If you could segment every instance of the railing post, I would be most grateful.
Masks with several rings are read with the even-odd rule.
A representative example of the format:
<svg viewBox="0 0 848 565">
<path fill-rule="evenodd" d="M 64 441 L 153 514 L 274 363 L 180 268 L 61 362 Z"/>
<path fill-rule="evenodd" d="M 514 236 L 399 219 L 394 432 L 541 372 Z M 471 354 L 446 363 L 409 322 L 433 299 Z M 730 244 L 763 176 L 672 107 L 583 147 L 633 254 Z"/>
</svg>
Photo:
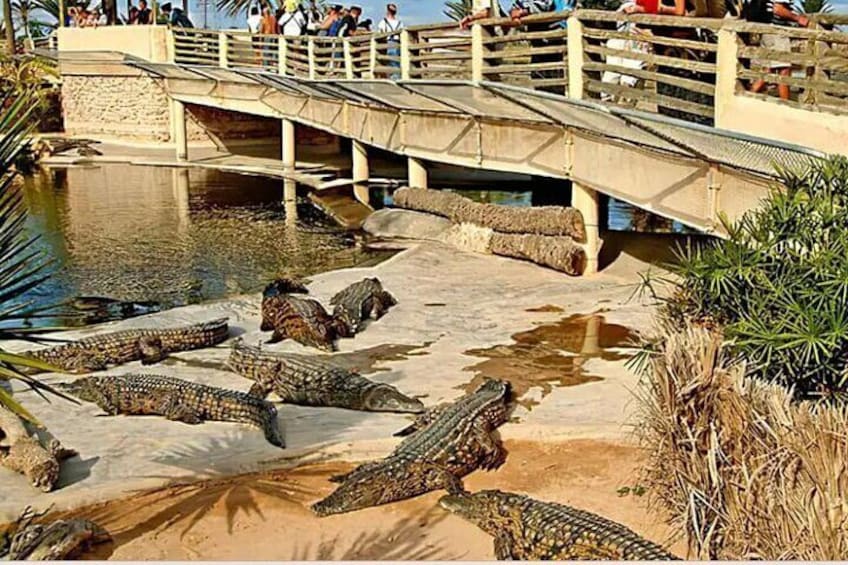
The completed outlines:
<svg viewBox="0 0 848 565">
<path fill-rule="evenodd" d="M 738 58 L 738 36 L 736 31 L 726 24 L 718 31 L 717 38 L 716 71 L 716 79 L 714 99 L 714 121 L 715 127 L 724 127 L 724 120 L 725 108 L 732 102 L 735 95 L 737 76 Z"/>
<path fill-rule="evenodd" d="M 354 77 L 354 66 L 353 59 L 350 42 L 349 38 L 343 38 L 343 52 L 345 71 L 345 78 L 348 80 L 352 80 Z"/>
<path fill-rule="evenodd" d="M 484 49 L 483 51 L 483 27 L 478 23 L 473 23 L 471 30 L 471 82 L 478 83 L 483 80 Z"/>
<path fill-rule="evenodd" d="M 403 29 L 400 34 L 400 47 L 401 79 L 404 80 L 410 80 L 411 76 L 410 40 L 410 33 L 407 29 Z"/>
<path fill-rule="evenodd" d="M 584 94 L 583 75 L 584 52 L 583 47 L 583 23 L 574 15 L 570 15 L 567 21 L 567 50 L 568 72 L 568 97 L 572 99 L 582 99 Z"/>
<path fill-rule="evenodd" d="M 313 36 L 308 36 L 307 43 L 308 69 L 308 79 L 313 80 L 317 77 L 317 73 L 315 55 L 315 44 Z"/>
<path fill-rule="evenodd" d="M 219 51 L 219 66 L 224 68 L 228 68 L 228 37 L 225 31 L 220 31 L 218 35 L 219 43 L 218 47 Z"/>
<path fill-rule="evenodd" d="M 280 75 L 285 76 L 287 73 L 288 44 L 287 37 L 281 35 L 278 39 L 278 71 Z"/>
<path fill-rule="evenodd" d="M 166 33 L 166 60 L 171 63 L 175 63 L 176 61 L 175 31 L 173 29 L 169 29 Z"/>
<path fill-rule="evenodd" d="M 378 43 L 376 38 L 372 36 L 369 42 L 369 71 L 371 80 L 376 79 L 377 58 L 378 50 Z"/>
</svg>

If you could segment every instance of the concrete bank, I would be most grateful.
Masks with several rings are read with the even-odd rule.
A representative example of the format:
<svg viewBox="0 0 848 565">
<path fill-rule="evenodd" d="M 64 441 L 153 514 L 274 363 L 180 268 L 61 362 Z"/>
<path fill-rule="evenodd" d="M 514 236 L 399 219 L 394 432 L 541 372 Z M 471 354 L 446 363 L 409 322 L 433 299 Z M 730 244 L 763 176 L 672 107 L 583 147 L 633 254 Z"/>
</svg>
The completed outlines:
<svg viewBox="0 0 848 565">
<path fill-rule="evenodd" d="M 400 304 L 354 339 L 340 340 L 340 360 L 389 383 L 431 405 L 459 397 L 475 378 L 488 371 L 482 349 L 497 357 L 515 343 L 512 335 L 557 323 L 568 316 L 600 312 L 604 322 L 642 331 L 650 326 L 651 308 L 628 300 L 637 279 L 632 263 L 591 277 L 574 278 L 524 262 L 458 251 L 433 241 L 417 244 L 376 267 L 329 272 L 312 278 L 311 293 L 326 305 L 333 293 L 364 276 L 378 276 Z M 282 451 L 266 443 L 259 431 L 234 424 L 212 423 L 190 426 L 156 417 L 104 417 L 95 405 L 76 406 L 58 399 L 46 402 L 30 391 L 18 391 L 16 395 L 64 444 L 81 452 L 66 464 L 59 490 L 45 495 L 32 489 L 23 477 L 0 468 L 0 519 L 16 516 L 24 506 L 67 508 L 181 480 L 211 477 L 332 459 L 359 460 L 384 455 L 396 442 L 390 435 L 408 421 L 406 416 L 280 405 L 280 417 L 288 447 Z M 557 441 L 570 438 L 604 439 L 627 442 L 626 425 L 636 378 L 624 365 L 625 355 L 591 355 L 578 365 L 591 382 L 558 388 L 559 377 L 521 383 L 522 403 L 515 412 L 516 420 L 500 430 L 506 440 Z M 183 308 L 65 334 L 71 338 L 124 328 L 177 325 L 224 316 L 230 317 L 231 336 L 241 335 L 249 344 L 267 340 L 267 335 L 258 331 L 260 298 L 258 294 Z M 217 348 L 184 353 L 143 370 L 241 390 L 249 388 L 250 382 L 222 368 L 229 349 L 226 344 Z M 576 356 L 567 349 L 552 352 L 543 348 L 528 353 L 555 360 Z M 270 345 L 271 350 L 307 351 L 293 342 Z M 112 375 L 142 370 L 138 363 L 110 369 Z M 26 344 L 7 342 L 1 346 L 20 351 Z M 48 375 L 44 381 L 57 382 L 69 377 Z"/>
</svg>

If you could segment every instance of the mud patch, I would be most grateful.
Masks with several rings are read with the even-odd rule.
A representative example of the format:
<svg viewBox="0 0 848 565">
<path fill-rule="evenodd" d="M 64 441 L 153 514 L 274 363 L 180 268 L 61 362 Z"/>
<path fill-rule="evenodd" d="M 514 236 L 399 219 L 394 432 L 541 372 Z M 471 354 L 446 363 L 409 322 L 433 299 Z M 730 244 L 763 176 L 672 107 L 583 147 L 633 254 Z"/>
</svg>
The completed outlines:
<svg viewBox="0 0 848 565">
<path fill-rule="evenodd" d="M 564 309 L 560 307 L 555 305 L 548 304 L 541 306 L 537 307 L 529 308 L 524 311 L 528 312 L 564 312 Z"/>
<path fill-rule="evenodd" d="M 614 349 L 632 346 L 636 334 L 626 327 L 606 322 L 604 316 L 596 313 L 587 315 L 572 315 L 554 323 L 544 324 L 530 330 L 512 335 L 514 344 L 498 345 L 489 348 L 468 350 L 463 353 L 486 360 L 463 369 L 476 373 L 472 381 L 460 387 L 468 392 L 475 390 L 486 376 L 510 381 L 519 404 L 529 409 L 538 404 L 538 400 L 525 398 L 532 389 L 540 389 L 542 398 L 550 394 L 555 387 L 573 386 L 602 379 L 583 367 L 587 360 L 597 358 L 610 361 L 625 360 L 630 356 Z"/>
</svg>

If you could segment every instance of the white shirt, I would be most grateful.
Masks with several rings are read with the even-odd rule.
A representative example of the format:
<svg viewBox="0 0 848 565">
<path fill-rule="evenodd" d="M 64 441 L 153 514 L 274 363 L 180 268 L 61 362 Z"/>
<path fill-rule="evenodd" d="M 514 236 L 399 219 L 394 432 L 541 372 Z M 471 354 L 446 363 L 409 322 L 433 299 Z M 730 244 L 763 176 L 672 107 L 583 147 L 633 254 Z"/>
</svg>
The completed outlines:
<svg viewBox="0 0 848 565">
<path fill-rule="evenodd" d="M 399 18 L 395 18 L 389 19 L 388 17 L 384 17 L 379 23 L 377 27 L 377 32 L 380 33 L 395 32 L 400 30 L 404 28 L 404 24 Z"/>
<path fill-rule="evenodd" d="M 258 14 L 254 14 L 247 17 L 247 22 L 248 30 L 252 33 L 258 33 L 261 25 L 261 21 L 262 17 Z"/>
<path fill-rule="evenodd" d="M 486 9 L 490 9 L 490 17 L 496 18 L 501 16 L 501 12 L 508 15 L 508 11 L 503 9 L 497 0 L 472 0 L 472 15 Z"/>
<path fill-rule="evenodd" d="M 278 23 L 281 35 L 286 36 L 298 36 L 302 34 L 303 27 L 306 25 L 306 19 L 302 11 L 299 9 L 292 13 L 285 12 L 287 13 L 282 14 Z"/>
</svg>

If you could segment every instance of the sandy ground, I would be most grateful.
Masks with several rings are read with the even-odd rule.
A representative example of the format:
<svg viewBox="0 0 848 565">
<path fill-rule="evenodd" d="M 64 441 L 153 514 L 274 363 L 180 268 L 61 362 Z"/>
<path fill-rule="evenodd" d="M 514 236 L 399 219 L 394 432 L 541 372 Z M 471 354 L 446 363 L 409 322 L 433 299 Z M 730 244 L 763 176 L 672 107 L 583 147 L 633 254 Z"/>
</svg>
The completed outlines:
<svg viewBox="0 0 848 565">
<path fill-rule="evenodd" d="M 312 278 L 309 291 L 326 305 L 333 293 L 364 276 L 378 276 L 400 304 L 354 339 L 340 340 L 337 360 L 433 405 L 456 398 L 487 374 L 511 380 L 520 398 L 513 420 L 499 430 L 511 453 L 504 468 L 494 473 L 476 473 L 467 479 L 468 488 L 502 488 L 579 506 L 619 520 L 659 542 L 667 537 L 659 516 L 648 516 L 643 498 L 617 496 L 618 488 L 634 484 L 638 453 L 629 443 L 636 377 L 624 364 L 632 351 L 625 346 L 633 333 L 650 328 L 651 308 L 631 299 L 638 260 L 624 257 L 602 274 L 576 279 L 524 262 L 457 251 L 434 242 L 415 244 L 378 266 L 325 273 Z M 86 511 L 116 536 L 115 544 L 104 551 L 119 559 L 352 558 L 492 558 L 491 542 L 481 532 L 436 508 L 437 492 L 412 501 L 318 521 L 304 506 L 332 490 L 325 477 L 354 462 L 384 456 L 397 443 L 391 434 L 408 423 L 408 416 L 280 405 L 280 422 L 288 444 L 284 451 L 269 445 L 257 430 L 235 424 L 211 422 L 192 427 L 155 417 L 102 417 L 97 406 L 44 400 L 29 391 L 16 390 L 16 396 L 65 444 L 81 452 L 64 465 L 59 490 L 45 494 L 33 490 L 22 477 L 0 467 L 0 520 L 14 518 L 25 505 L 66 510 L 129 496 Z M 228 315 L 233 335 L 255 344 L 268 338 L 258 331 L 260 298 L 258 294 L 178 309 L 67 334 L 70 338 L 129 327 L 172 326 Z M 251 383 L 223 368 L 229 347 L 224 346 L 180 354 L 143 370 L 245 391 Z M 313 352 L 290 341 L 269 346 L 270 350 Z M 108 370 L 111 375 L 140 371 L 136 363 Z M 8 342 L 1 346 L 19 350 L 25 344 Z M 47 376 L 46 381 L 68 380 L 66 376 Z M 167 489 L 139 495 L 144 489 Z"/>
<path fill-rule="evenodd" d="M 325 518 L 316 518 L 306 506 L 332 489 L 327 476 L 351 468 L 347 463 L 329 463 L 301 467 L 290 471 L 259 473 L 162 489 L 73 511 L 71 515 L 89 518 L 106 527 L 114 541 L 96 548 L 85 557 L 121 560 L 232 560 L 236 559 L 281 560 L 341 559 L 346 560 L 494 560 L 492 539 L 476 527 L 441 509 L 437 502 L 442 493 L 433 493 L 403 502 Z M 472 490 L 495 488 L 528 494 L 540 499 L 553 500 L 590 510 L 625 524 L 646 537 L 665 543 L 681 556 L 686 551 L 683 543 L 670 537 L 670 532 L 646 508 L 646 497 L 620 493 L 622 488 L 638 485 L 638 449 L 605 441 L 573 440 L 562 442 L 507 441 L 509 456 L 505 465 L 495 472 L 472 474 L 465 483 Z"/>
</svg>

